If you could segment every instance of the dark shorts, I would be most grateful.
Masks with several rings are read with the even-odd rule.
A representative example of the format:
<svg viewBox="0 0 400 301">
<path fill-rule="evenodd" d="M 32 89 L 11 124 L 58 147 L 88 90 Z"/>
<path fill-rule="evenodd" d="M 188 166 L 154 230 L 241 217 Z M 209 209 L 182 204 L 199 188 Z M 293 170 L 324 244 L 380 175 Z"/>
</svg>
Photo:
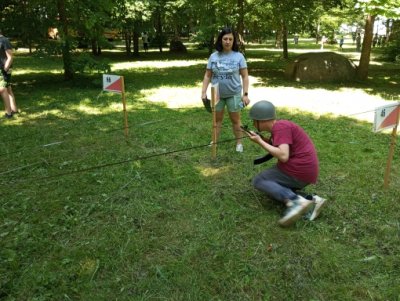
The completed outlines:
<svg viewBox="0 0 400 301">
<path fill-rule="evenodd" d="M 8 73 L 3 70 L 1 70 L 0 79 L 0 88 L 5 88 L 10 86 L 11 84 L 11 73 Z"/>
</svg>

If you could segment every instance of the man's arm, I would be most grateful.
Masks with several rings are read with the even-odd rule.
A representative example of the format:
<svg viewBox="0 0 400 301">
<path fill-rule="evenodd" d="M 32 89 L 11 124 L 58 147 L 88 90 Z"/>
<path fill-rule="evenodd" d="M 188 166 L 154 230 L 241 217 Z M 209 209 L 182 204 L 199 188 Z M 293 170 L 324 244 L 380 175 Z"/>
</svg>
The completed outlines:
<svg viewBox="0 0 400 301">
<path fill-rule="evenodd" d="M 254 142 L 258 144 L 273 156 L 279 160 L 279 161 L 284 163 L 288 161 L 289 157 L 290 149 L 288 144 L 282 144 L 276 147 L 263 140 L 260 136 L 255 133 L 254 134 L 254 135 L 250 134 L 250 139 Z"/>
<path fill-rule="evenodd" d="M 11 49 L 7 49 L 6 52 L 7 59 L 6 60 L 4 66 L 4 71 L 6 71 L 7 72 L 10 68 L 12 64 L 13 60 L 13 56 L 12 51 Z"/>
</svg>

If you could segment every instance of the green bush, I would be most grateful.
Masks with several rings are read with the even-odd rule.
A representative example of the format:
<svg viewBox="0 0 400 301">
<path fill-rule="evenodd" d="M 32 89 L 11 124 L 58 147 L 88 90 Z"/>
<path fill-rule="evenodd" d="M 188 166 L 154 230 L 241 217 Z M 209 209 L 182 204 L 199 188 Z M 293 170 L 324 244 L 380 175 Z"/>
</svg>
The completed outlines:
<svg viewBox="0 0 400 301">
<path fill-rule="evenodd" d="M 93 58 L 90 54 L 86 53 L 82 53 L 74 58 L 72 63 L 74 72 L 83 73 L 87 72 L 90 73 L 94 72 L 101 73 L 110 72 L 111 70 L 110 64 L 109 61 L 105 60 L 99 61 Z"/>
<path fill-rule="evenodd" d="M 399 62 L 400 52 L 400 32 L 396 33 L 393 38 L 387 44 L 384 51 L 384 56 L 387 61 L 394 62 Z"/>
</svg>

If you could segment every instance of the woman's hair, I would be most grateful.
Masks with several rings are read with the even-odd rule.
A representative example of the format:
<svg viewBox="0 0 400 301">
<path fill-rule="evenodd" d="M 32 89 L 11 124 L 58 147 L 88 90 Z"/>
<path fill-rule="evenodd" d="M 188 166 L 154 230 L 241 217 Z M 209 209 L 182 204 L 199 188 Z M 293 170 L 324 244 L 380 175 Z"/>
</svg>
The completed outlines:
<svg viewBox="0 0 400 301">
<path fill-rule="evenodd" d="M 230 28 L 226 27 L 227 28 L 222 29 L 218 36 L 215 46 L 215 49 L 219 52 L 221 52 L 223 50 L 222 41 L 223 36 L 227 34 L 233 34 L 234 39 L 233 42 L 232 46 L 232 50 L 238 52 L 239 50 L 239 46 L 238 46 L 236 33 Z"/>
</svg>

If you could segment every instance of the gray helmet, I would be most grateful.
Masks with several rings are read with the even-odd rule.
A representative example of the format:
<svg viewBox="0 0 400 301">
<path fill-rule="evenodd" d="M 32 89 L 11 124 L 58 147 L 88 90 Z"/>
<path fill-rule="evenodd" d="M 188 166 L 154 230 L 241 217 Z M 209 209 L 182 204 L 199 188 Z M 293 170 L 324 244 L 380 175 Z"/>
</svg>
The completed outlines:
<svg viewBox="0 0 400 301">
<path fill-rule="evenodd" d="M 255 120 L 269 120 L 276 119 L 276 112 L 275 107 L 271 102 L 264 100 L 263 100 L 254 104 L 250 110 L 249 115 L 250 119 Z"/>
</svg>

